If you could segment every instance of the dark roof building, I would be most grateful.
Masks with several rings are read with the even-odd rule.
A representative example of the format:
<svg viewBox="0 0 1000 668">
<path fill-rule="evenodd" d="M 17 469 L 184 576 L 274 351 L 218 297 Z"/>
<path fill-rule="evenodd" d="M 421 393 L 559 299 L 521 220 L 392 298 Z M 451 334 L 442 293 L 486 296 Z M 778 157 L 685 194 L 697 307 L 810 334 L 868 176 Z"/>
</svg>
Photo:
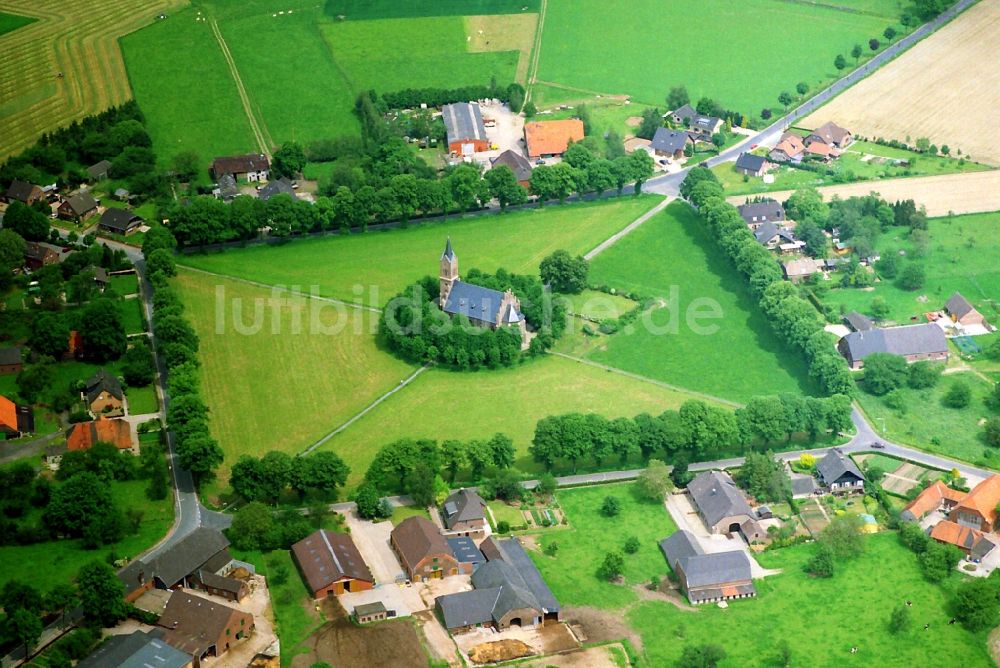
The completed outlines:
<svg viewBox="0 0 1000 668">
<path fill-rule="evenodd" d="M 711 553 L 706 554 L 694 535 L 685 530 L 680 530 L 660 542 L 660 547 L 668 563 L 680 580 L 681 586 L 691 602 L 695 604 L 755 596 L 750 559 L 743 550 Z"/>
<path fill-rule="evenodd" d="M 481 529 L 485 521 L 485 502 L 474 490 L 463 488 L 451 494 L 445 501 L 442 507 L 442 514 L 446 528 L 450 530 L 464 530 L 474 523 Z"/>
<path fill-rule="evenodd" d="M 668 115 L 672 117 L 675 122 L 683 123 L 687 124 L 688 120 L 697 115 L 697 111 L 689 104 L 684 104 L 684 105 L 675 110 L 671 111 Z"/>
<path fill-rule="evenodd" d="M 171 596 L 157 625 L 167 630 L 165 636 L 166 642 L 178 649 L 199 658 L 210 655 L 221 656 L 236 642 L 250 635 L 254 628 L 253 617 L 249 613 L 185 591 L 175 591 Z"/>
<path fill-rule="evenodd" d="M 650 146 L 656 154 L 663 156 L 678 157 L 683 154 L 685 148 L 690 140 L 687 132 L 671 130 L 664 127 L 659 127 L 656 131 L 652 140 Z"/>
<path fill-rule="evenodd" d="M 374 578 L 358 549 L 349 535 L 320 529 L 292 546 L 292 552 L 303 576 L 316 599 L 332 594 L 341 594 L 347 591 L 357 591 L 369 589 L 374 586 Z"/>
<path fill-rule="evenodd" d="M 748 153 L 741 153 L 738 157 L 735 164 L 735 170 L 740 173 L 759 176 L 766 172 L 771 164 L 764 156 L 760 156 Z"/>
<path fill-rule="evenodd" d="M 463 315 L 469 318 L 474 323 L 478 322 L 493 325 L 515 325 L 523 320 L 523 315 L 514 304 L 504 304 L 506 293 L 472 284 L 456 280 L 443 307 L 444 312 L 453 315 Z"/>
<path fill-rule="evenodd" d="M 110 232 L 125 235 L 132 233 L 142 225 L 143 219 L 137 215 L 133 210 L 113 208 L 108 208 L 101 216 L 99 226 L 103 229 Z"/>
<path fill-rule="evenodd" d="M 774 200 L 765 200 L 763 201 L 744 204 L 737 207 L 740 215 L 747 224 L 751 226 L 758 225 L 768 222 L 783 221 L 786 219 L 785 212 L 782 204 Z"/>
<path fill-rule="evenodd" d="M 123 400 L 124 393 L 118 378 L 111 374 L 103 368 L 85 382 L 85 394 L 88 404 L 92 404 L 104 391 L 119 400 Z"/>
<path fill-rule="evenodd" d="M 204 527 L 199 527 L 154 557 L 134 560 L 117 574 L 125 586 L 126 600 L 133 600 L 150 588 L 171 589 L 180 585 L 189 587 L 199 571 L 217 573 L 232 561 L 228 548 L 230 542 L 220 531 Z"/>
<path fill-rule="evenodd" d="M 874 324 L 872 320 L 866 316 L 856 311 L 853 311 L 846 314 L 843 319 L 845 323 L 852 331 L 859 332 L 869 331 L 874 328 Z"/>
<path fill-rule="evenodd" d="M 102 160 L 86 168 L 87 176 L 93 181 L 98 181 L 108 177 L 108 172 L 112 165 L 110 161 L 106 160 Z"/>
<path fill-rule="evenodd" d="M 258 191 L 258 198 L 266 202 L 271 198 L 281 194 L 285 194 L 290 196 L 294 199 L 296 198 L 295 191 L 291 182 L 284 178 L 273 180 L 269 182 Z"/>
<path fill-rule="evenodd" d="M 219 157 L 214 159 L 211 170 L 215 178 L 219 179 L 224 175 L 228 174 L 238 179 L 243 176 L 256 180 L 266 177 L 270 167 L 268 157 L 262 154 L 248 154 L 246 155 Z"/>
<path fill-rule="evenodd" d="M 816 468 L 820 481 L 832 491 L 848 491 L 863 488 L 865 477 L 853 460 L 844 454 L 838 448 L 833 448 L 827 455 L 817 462 Z"/>
<path fill-rule="evenodd" d="M 140 630 L 124 635 L 111 635 L 92 653 L 77 664 L 77 668 L 190 668 L 194 657 L 169 645 L 164 641 L 165 631 L 161 629 L 152 629 L 145 632 Z"/>
<path fill-rule="evenodd" d="M 9 203 L 16 201 L 26 204 L 31 204 L 44 198 L 44 192 L 40 187 L 28 182 L 14 179 L 9 186 L 5 193 L 5 200 Z"/>
<path fill-rule="evenodd" d="M 728 533 L 739 530 L 732 527 L 754 518 L 754 514 L 742 491 L 738 488 L 730 475 L 726 472 L 713 470 L 700 473 L 688 484 L 687 488 L 702 518 L 711 531 L 718 533 Z"/>
<path fill-rule="evenodd" d="M 485 563 L 486 558 L 480 550 L 476 546 L 473 540 L 467 536 L 456 536 L 446 538 L 448 544 L 456 558 L 461 563 L 467 563 L 472 564 L 474 569 L 480 564 Z"/>
<path fill-rule="evenodd" d="M 230 174 L 223 174 L 218 180 L 216 191 L 213 193 L 220 199 L 226 201 L 230 201 L 240 194 L 235 177 Z"/>
<path fill-rule="evenodd" d="M 22 348 L 17 346 L 6 348 L 0 348 L 0 373 L 18 373 L 23 363 L 22 356 Z"/>
<path fill-rule="evenodd" d="M 950 297 L 946 303 L 946 309 L 948 314 L 958 319 L 960 319 L 975 309 L 971 303 L 959 293 L 957 292 Z"/>
<path fill-rule="evenodd" d="M 758 243 L 766 246 L 781 243 L 791 243 L 795 241 L 794 235 L 786 229 L 777 227 L 773 222 L 768 221 L 764 223 L 754 231 L 754 235 Z"/>
<path fill-rule="evenodd" d="M 466 155 L 487 150 L 489 146 L 480 106 L 477 102 L 447 104 L 442 107 L 442 115 L 445 127 L 449 149 L 452 153 Z"/>
<path fill-rule="evenodd" d="M 519 184 L 526 186 L 529 183 L 532 171 L 532 166 L 530 161 L 518 152 L 508 149 L 495 158 L 491 160 L 492 167 L 495 168 L 502 165 L 509 167 L 513 172 Z"/>
<path fill-rule="evenodd" d="M 85 218 L 97 212 L 98 204 L 94 197 L 87 190 L 82 190 L 66 199 L 59 205 L 59 215 L 65 219 Z"/>
<path fill-rule="evenodd" d="M 943 330 L 934 323 L 921 324 L 888 328 L 875 328 L 865 331 L 855 331 L 842 338 L 838 344 L 838 348 L 852 369 L 862 368 L 864 359 L 874 353 L 887 353 L 902 356 L 909 362 L 924 360 L 946 360 L 948 356 L 947 340 Z"/>
</svg>

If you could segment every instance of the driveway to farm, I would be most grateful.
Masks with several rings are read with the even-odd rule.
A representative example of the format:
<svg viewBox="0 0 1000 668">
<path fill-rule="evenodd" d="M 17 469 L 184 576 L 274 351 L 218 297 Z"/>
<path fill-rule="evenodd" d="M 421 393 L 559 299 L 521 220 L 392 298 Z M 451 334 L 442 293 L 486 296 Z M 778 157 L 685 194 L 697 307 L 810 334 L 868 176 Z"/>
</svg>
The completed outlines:
<svg viewBox="0 0 1000 668">
<path fill-rule="evenodd" d="M 366 521 L 357 516 L 356 510 L 352 509 L 345 512 L 346 525 L 349 529 L 350 533 L 369 566 L 377 584 L 395 584 L 397 576 L 403 575 L 403 570 L 390 546 L 390 536 L 393 526 L 390 521 L 376 522 Z"/>
</svg>

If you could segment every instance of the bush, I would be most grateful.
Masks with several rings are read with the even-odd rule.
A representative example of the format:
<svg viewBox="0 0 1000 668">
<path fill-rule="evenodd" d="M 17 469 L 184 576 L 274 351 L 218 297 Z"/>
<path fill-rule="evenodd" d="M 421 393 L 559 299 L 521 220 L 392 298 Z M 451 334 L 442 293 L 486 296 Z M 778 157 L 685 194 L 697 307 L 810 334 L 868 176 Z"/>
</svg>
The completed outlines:
<svg viewBox="0 0 1000 668">
<path fill-rule="evenodd" d="M 810 574 L 816 577 L 828 578 L 833 576 L 834 572 L 834 559 L 832 550 L 823 544 L 820 544 L 814 556 L 806 563 L 805 570 Z"/>
<path fill-rule="evenodd" d="M 943 397 L 942 402 L 944 406 L 955 409 L 961 409 L 970 406 L 972 393 L 970 386 L 965 382 L 961 380 L 955 380 L 947 392 Z"/>
<path fill-rule="evenodd" d="M 909 366 L 907 382 L 908 386 L 915 389 L 925 389 L 935 386 L 939 380 L 944 366 L 928 361 L 918 361 Z"/>
<path fill-rule="evenodd" d="M 498 533 L 502 534 L 506 534 L 510 532 L 510 525 L 508 521 L 504 520 L 500 520 L 497 524 L 497 529 Z"/>
<path fill-rule="evenodd" d="M 864 365 L 864 385 L 866 390 L 873 395 L 881 396 L 902 386 L 907 380 L 909 376 L 907 361 L 901 356 L 888 353 L 874 353 L 865 358 Z"/>
<path fill-rule="evenodd" d="M 613 517 L 619 515 L 621 510 L 621 506 L 620 502 L 616 497 L 606 496 L 602 503 L 600 513 L 606 517 Z"/>
<path fill-rule="evenodd" d="M 634 554 L 639 551 L 640 546 L 640 542 L 637 536 L 631 536 L 627 538 L 624 544 L 624 552 L 627 554 Z"/>
<path fill-rule="evenodd" d="M 598 576 L 602 579 L 610 581 L 615 580 L 622 576 L 624 567 L 624 558 L 622 554 L 618 552 L 608 552 L 598 570 Z"/>
<path fill-rule="evenodd" d="M 547 555 L 551 557 L 555 557 L 559 547 L 557 541 L 553 541 L 547 544 L 546 544 L 543 551 Z"/>
</svg>

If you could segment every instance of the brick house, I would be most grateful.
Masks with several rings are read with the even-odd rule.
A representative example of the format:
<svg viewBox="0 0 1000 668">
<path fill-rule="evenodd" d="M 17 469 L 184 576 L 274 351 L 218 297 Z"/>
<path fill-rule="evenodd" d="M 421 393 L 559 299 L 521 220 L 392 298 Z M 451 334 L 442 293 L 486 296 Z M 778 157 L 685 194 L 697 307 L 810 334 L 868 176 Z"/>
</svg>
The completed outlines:
<svg viewBox="0 0 1000 668">
<path fill-rule="evenodd" d="M 66 441 L 67 449 L 71 451 L 89 450 L 96 442 L 106 442 L 116 446 L 120 450 L 130 450 L 133 446 L 130 424 L 125 420 L 118 418 L 108 418 L 101 416 L 96 420 L 74 424 L 67 430 Z"/>
<path fill-rule="evenodd" d="M 118 379 L 102 368 L 99 372 L 86 381 L 83 397 L 90 411 L 95 414 L 106 412 L 122 410 L 124 403 L 124 392 Z"/>
<path fill-rule="evenodd" d="M 985 317 L 965 298 L 960 293 L 956 292 L 950 297 L 946 303 L 945 308 L 952 321 L 964 326 L 986 326 Z"/>
<path fill-rule="evenodd" d="M 252 635 L 254 628 L 254 617 L 248 612 L 181 590 L 172 594 L 157 624 L 166 630 L 165 639 L 168 644 L 195 657 L 196 663 L 208 656 L 220 657 L 239 641 Z"/>
<path fill-rule="evenodd" d="M 723 471 L 706 471 L 698 475 L 688 483 L 687 489 L 698 512 L 710 532 L 722 534 L 741 533 L 748 542 L 763 540 L 768 536 L 758 522 L 757 517 L 747 501 L 742 491 L 738 488 L 730 475 Z"/>
<path fill-rule="evenodd" d="M 854 140 L 851 132 L 833 122 L 828 122 L 816 129 L 806 137 L 805 142 L 808 145 L 816 142 L 820 142 L 836 149 L 844 149 Z"/>
<path fill-rule="evenodd" d="M 374 578 L 358 549 L 349 535 L 321 529 L 294 544 L 291 549 L 296 563 L 314 599 L 321 599 L 329 596 L 372 589 L 375 583 Z"/>
<path fill-rule="evenodd" d="M 992 475 L 972 489 L 967 495 L 952 508 L 948 516 L 949 520 L 959 525 L 983 532 L 991 532 L 996 525 L 998 517 L 996 509 L 1000 499 L 1000 475 Z"/>
<path fill-rule="evenodd" d="M 214 159 L 211 167 L 211 171 L 214 179 L 219 180 L 225 175 L 229 175 L 238 181 L 244 179 L 249 182 L 267 181 L 270 165 L 267 156 L 260 154 L 247 154 L 247 155 L 220 157 Z"/>
<path fill-rule="evenodd" d="M 82 190 L 81 191 L 63 200 L 58 209 L 58 217 L 65 220 L 80 222 L 88 219 L 98 213 L 98 202 L 88 191 Z"/>
<path fill-rule="evenodd" d="M 0 396 L 0 433 L 9 438 L 16 438 L 26 434 L 33 433 L 35 428 L 33 410 L 31 406 L 23 405 L 18 405 L 6 397 Z"/>
<path fill-rule="evenodd" d="M 4 198 L 7 203 L 20 202 L 27 205 L 30 205 L 36 202 L 45 200 L 45 194 L 42 188 L 38 186 L 28 182 L 20 180 L 13 180 L 5 193 Z"/>
<path fill-rule="evenodd" d="M 60 248 L 46 242 L 28 242 L 25 247 L 25 264 L 28 269 L 34 271 L 46 266 L 58 263 L 62 260 L 62 254 Z"/>
<path fill-rule="evenodd" d="M 686 147 L 693 144 L 690 135 L 686 132 L 661 127 L 656 130 L 650 145 L 656 157 L 678 160 L 684 157 L 684 152 Z"/>
<path fill-rule="evenodd" d="M 23 367 L 22 350 L 19 346 L 8 348 L 0 348 L 0 375 L 8 375 L 20 373 Z"/>
<path fill-rule="evenodd" d="M 422 517 L 414 516 L 408 518 L 395 527 L 390 534 L 390 543 L 411 582 L 417 582 L 441 578 L 465 572 L 471 572 L 471 565 L 465 567 L 458 562 L 445 539 L 432 522 Z"/>
<path fill-rule="evenodd" d="M 937 324 L 931 323 L 885 328 L 873 328 L 869 330 L 852 332 L 842 338 L 838 343 L 838 350 L 847 361 L 850 368 L 855 370 L 863 368 L 864 360 L 868 355 L 875 353 L 887 353 L 902 356 L 910 363 L 923 360 L 942 361 L 949 359 L 948 344 L 944 332 Z"/>
<path fill-rule="evenodd" d="M 519 185 L 528 188 L 530 184 L 530 179 L 532 171 L 532 165 L 524 156 L 517 152 L 512 150 L 506 150 L 495 158 L 491 159 L 491 165 L 493 169 L 499 166 L 506 166 L 510 168 L 514 174 L 517 180 Z"/>
<path fill-rule="evenodd" d="M 476 537 L 484 534 L 486 525 L 485 512 L 486 503 L 476 492 L 468 489 L 461 489 L 448 496 L 442 506 L 441 514 L 445 526 L 450 533 Z"/>
</svg>

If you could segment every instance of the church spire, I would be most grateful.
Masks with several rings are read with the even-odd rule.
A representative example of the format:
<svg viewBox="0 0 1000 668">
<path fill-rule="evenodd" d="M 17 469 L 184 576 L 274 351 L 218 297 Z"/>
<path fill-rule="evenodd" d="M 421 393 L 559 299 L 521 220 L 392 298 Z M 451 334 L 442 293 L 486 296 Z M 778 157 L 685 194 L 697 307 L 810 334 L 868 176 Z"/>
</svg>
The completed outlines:
<svg viewBox="0 0 1000 668">
<path fill-rule="evenodd" d="M 442 259 L 450 261 L 455 261 L 455 255 L 451 244 L 450 237 L 448 237 L 446 242 L 446 246 L 443 254 Z"/>
</svg>

